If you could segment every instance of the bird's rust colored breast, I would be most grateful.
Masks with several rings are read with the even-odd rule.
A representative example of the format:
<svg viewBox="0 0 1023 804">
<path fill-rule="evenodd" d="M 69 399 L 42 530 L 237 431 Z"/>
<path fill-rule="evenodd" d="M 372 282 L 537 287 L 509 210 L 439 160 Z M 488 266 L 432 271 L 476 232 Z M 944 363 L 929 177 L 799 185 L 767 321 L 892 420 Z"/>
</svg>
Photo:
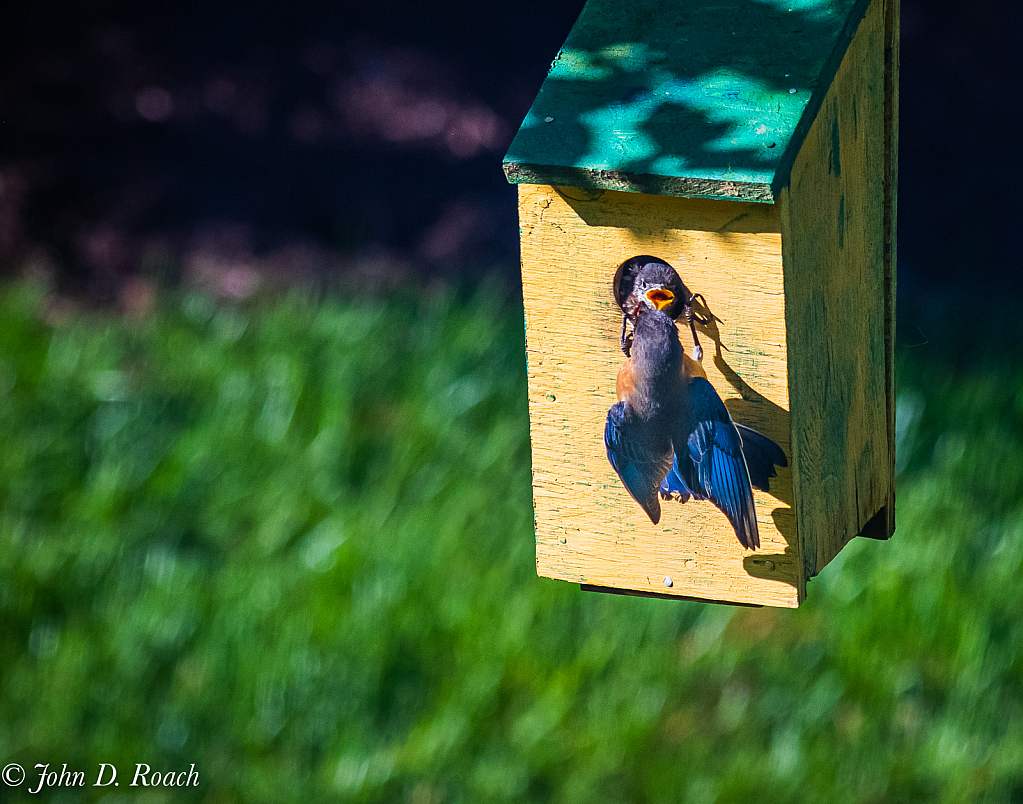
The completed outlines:
<svg viewBox="0 0 1023 804">
<path fill-rule="evenodd" d="M 616 380 L 616 393 L 618 401 L 623 401 L 627 396 L 631 395 L 635 387 L 635 384 L 632 371 L 632 363 L 631 359 L 627 359 L 619 369 Z"/>
</svg>

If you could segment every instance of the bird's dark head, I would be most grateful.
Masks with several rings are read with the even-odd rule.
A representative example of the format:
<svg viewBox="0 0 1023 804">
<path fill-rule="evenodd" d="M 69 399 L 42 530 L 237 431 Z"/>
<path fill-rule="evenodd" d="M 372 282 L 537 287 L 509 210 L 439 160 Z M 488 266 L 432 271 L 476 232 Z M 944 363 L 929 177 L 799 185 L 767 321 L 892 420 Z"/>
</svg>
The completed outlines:
<svg viewBox="0 0 1023 804">
<path fill-rule="evenodd" d="M 641 307 L 648 306 L 663 312 L 673 319 L 677 319 L 685 310 L 691 295 L 675 270 L 663 260 L 647 255 L 639 255 L 623 262 L 616 271 L 613 286 L 614 297 L 626 317 L 634 323 Z"/>
</svg>

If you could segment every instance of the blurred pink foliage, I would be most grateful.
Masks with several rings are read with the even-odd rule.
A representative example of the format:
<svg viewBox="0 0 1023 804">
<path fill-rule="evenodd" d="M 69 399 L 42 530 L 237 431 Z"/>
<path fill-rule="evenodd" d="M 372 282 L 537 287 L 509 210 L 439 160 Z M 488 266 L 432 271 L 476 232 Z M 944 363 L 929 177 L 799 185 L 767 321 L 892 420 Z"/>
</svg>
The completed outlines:
<svg viewBox="0 0 1023 804">
<path fill-rule="evenodd" d="M 512 127 L 486 105 L 476 99 L 456 97 L 452 87 L 458 84 L 445 75 L 442 68 L 423 54 L 405 48 L 368 54 L 354 71 L 337 75 L 334 82 L 333 105 L 349 133 L 358 139 L 377 138 L 396 143 L 414 143 L 445 149 L 453 158 L 466 159 L 485 151 L 500 152 L 507 147 Z"/>
</svg>

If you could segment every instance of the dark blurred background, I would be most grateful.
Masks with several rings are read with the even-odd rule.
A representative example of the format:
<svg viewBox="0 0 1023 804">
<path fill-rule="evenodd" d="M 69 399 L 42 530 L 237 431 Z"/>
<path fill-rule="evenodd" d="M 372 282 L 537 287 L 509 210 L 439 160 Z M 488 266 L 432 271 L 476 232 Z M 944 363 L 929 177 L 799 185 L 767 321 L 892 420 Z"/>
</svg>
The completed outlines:
<svg viewBox="0 0 1023 804">
<path fill-rule="evenodd" d="M 391 280 L 408 271 L 425 272 L 514 268 L 518 254 L 514 194 L 501 173 L 501 157 L 582 4 L 576 1 L 440 5 L 403 2 L 194 3 L 50 2 L 12 5 L 0 33 L 0 107 L 3 111 L 0 169 L 1 259 L 14 268 L 40 248 L 65 287 L 102 298 L 116 295 L 121 280 L 134 272 L 181 269 L 189 276 L 226 268 L 240 292 L 246 289 L 245 269 L 259 266 L 282 273 L 379 274 L 384 264 Z"/>
<path fill-rule="evenodd" d="M 266 275 L 389 284 L 403 279 L 499 271 L 514 280 L 518 266 L 514 192 L 502 176 L 499 161 L 583 3 L 579 0 L 500 0 L 488 3 L 428 4 L 390 0 L 375 2 L 156 2 L 42 0 L 7 5 L 0 33 L 0 259 L 8 273 L 30 267 L 57 275 L 61 288 L 105 300 L 118 297 L 130 276 L 226 284 L 228 293 L 245 295 Z M 983 0 L 970 4 L 908 0 L 903 4 L 899 227 L 900 291 L 913 296 L 1000 291 L 1014 287 L 1018 262 L 1012 242 L 1021 214 L 1018 180 L 1023 174 L 1023 157 L 1014 143 L 1023 125 L 1021 73 L 1017 65 L 1023 7 L 1008 0 Z"/>
</svg>

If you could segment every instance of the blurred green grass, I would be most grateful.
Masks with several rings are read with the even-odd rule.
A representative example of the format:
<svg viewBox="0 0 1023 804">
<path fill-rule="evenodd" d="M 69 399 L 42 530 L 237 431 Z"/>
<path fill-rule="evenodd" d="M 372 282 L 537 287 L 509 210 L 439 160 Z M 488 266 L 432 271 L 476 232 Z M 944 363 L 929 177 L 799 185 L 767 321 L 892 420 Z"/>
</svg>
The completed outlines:
<svg viewBox="0 0 1023 804">
<path fill-rule="evenodd" d="M 86 770 L 90 786 L 101 761 L 119 767 L 121 787 L 105 801 L 586 802 L 1023 801 L 1023 373 L 1017 365 L 952 365 L 937 349 L 905 350 L 900 364 L 898 532 L 888 544 L 857 539 L 809 586 L 808 602 L 796 612 L 595 595 L 535 576 L 521 308 L 488 284 L 472 295 L 397 293 L 384 300 L 286 298 L 228 305 L 194 293 L 169 294 L 142 320 L 80 313 L 44 324 L 41 291 L 15 283 L 0 295 L 0 763 L 43 764 Z M 138 761 L 165 771 L 198 768 L 200 787 L 161 792 L 126 787 Z M 43 790 L 43 801 L 100 801 L 108 788 Z"/>
</svg>

